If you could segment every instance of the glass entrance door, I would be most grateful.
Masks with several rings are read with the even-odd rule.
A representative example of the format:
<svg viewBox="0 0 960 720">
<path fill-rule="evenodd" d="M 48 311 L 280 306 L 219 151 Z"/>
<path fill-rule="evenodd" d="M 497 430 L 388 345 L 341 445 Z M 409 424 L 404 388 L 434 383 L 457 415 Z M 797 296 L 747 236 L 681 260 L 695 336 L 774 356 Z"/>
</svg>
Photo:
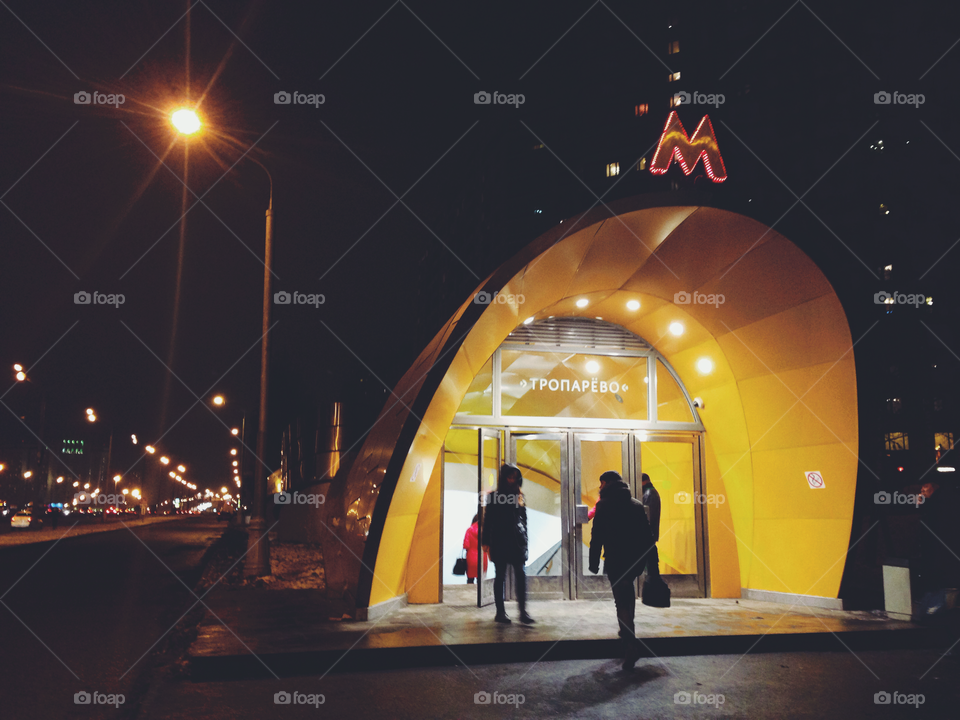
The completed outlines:
<svg viewBox="0 0 960 720">
<path fill-rule="evenodd" d="M 638 460 L 638 486 L 642 473 L 648 474 L 654 490 L 647 494 L 647 505 L 655 505 L 650 496 L 653 491 L 658 494 L 660 507 L 658 548 L 661 575 L 670 587 L 673 597 L 705 597 L 707 584 L 705 561 L 705 513 L 703 488 L 701 482 L 699 444 L 696 437 L 660 437 L 651 435 L 649 439 L 638 439 L 636 444 Z M 648 517 L 656 514 L 648 508 Z"/>
<path fill-rule="evenodd" d="M 479 541 L 477 551 L 477 607 L 483 607 L 494 603 L 493 585 L 494 581 L 494 566 L 485 562 L 483 547 L 484 541 L 482 533 L 484 508 L 487 501 L 497 486 L 500 467 L 502 463 L 502 455 L 500 431 L 489 429 L 479 429 L 477 489 L 479 526 Z"/>
<path fill-rule="evenodd" d="M 602 572 L 596 575 L 589 572 L 589 554 L 593 523 L 589 515 L 599 498 L 599 478 L 603 473 L 611 470 L 619 473 L 635 495 L 634 479 L 632 471 L 631 447 L 626 434 L 584 434 L 578 433 L 573 435 L 574 445 L 574 472 L 573 481 L 570 485 L 572 503 L 574 507 L 573 530 L 571 534 L 573 560 L 571 567 L 573 582 L 573 597 L 577 599 L 605 599 L 612 598 L 609 582 Z"/>
<path fill-rule="evenodd" d="M 558 599 L 568 597 L 569 575 L 568 547 L 564 542 L 569 524 L 569 512 L 564 499 L 567 471 L 566 435 L 557 433 L 511 434 L 511 461 L 520 468 L 523 478 L 522 490 L 526 507 L 528 530 L 528 559 L 525 567 L 528 597 L 533 600 Z"/>
</svg>

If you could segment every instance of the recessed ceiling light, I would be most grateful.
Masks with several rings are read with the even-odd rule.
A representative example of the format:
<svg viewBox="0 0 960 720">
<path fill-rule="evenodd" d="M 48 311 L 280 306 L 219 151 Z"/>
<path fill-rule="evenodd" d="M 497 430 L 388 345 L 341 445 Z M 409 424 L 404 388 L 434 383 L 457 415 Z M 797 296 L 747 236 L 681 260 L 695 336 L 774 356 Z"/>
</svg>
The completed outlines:
<svg viewBox="0 0 960 720">
<path fill-rule="evenodd" d="M 679 337 L 683 334 L 684 330 L 684 326 L 679 322 L 672 322 L 669 327 L 669 332 L 675 336 Z"/>
<path fill-rule="evenodd" d="M 635 311 L 639 309 L 641 305 L 639 301 L 635 300 L 631 300 L 626 303 L 627 309 L 631 311 Z"/>
</svg>

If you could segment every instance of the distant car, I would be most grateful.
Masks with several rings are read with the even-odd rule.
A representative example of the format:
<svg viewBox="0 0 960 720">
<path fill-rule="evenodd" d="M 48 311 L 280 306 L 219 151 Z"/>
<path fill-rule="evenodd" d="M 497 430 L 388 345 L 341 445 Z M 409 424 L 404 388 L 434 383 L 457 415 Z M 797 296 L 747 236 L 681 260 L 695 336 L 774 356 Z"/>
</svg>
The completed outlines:
<svg viewBox="0 0 960 720">
<path fill-rule="evenodd" d="M 28 529 L 39 529 L 42 525 L 42 519 L 33 516 L 29 510 L 21 510 L 16 513 L 11 520 L 11 528 Z"/>
</svg>

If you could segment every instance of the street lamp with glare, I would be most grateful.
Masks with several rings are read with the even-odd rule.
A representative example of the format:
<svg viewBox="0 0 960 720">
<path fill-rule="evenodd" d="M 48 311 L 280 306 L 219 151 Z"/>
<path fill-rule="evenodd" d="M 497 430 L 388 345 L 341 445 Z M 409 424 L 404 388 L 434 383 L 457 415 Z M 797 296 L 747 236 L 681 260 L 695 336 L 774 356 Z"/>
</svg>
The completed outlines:
<svg viewBox="0 0 960 720">
<path fill-rule="evenodd" d="M 195 111 L 185 108 L 181 108 L 172 113 L 171 118 L 171 122 L 179 133 L 186 135 L 191 135 L 199 131 L 202 124 Z"/>
<path fill-rule="evenodd" d="M 181 464 L 177 466 L 177 470 L 182 473 L 186 472 L 186 470 L 185 466 Z"/>
<path fill-rule="evenodd" d="M 215 406 L 219 407 L 224 405 L 225 401 L 224 396 L 218 395 L 213 398 L 212 402 Z"/>
<path fill-rule="evenodd" d="M 168 457 L 163 456 L 160 458 L 160 462 L 165 465 L 168 465 L 170 461 Z"/>
</svg>

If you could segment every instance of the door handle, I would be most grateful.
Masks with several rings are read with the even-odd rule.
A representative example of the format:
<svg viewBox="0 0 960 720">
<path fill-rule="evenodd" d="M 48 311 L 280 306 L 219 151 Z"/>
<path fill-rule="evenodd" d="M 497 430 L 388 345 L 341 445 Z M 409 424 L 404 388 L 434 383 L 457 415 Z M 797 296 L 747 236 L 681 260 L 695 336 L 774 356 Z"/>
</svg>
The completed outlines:
<svg viewBox="0 0 960 720">
<path fill-rule="evenodd" d="M 590 522 L 589 514 L 589 506 L 579 504 L 575 506 L 575 524 L 580 525 L 586 524 Z"/>
</svg>

